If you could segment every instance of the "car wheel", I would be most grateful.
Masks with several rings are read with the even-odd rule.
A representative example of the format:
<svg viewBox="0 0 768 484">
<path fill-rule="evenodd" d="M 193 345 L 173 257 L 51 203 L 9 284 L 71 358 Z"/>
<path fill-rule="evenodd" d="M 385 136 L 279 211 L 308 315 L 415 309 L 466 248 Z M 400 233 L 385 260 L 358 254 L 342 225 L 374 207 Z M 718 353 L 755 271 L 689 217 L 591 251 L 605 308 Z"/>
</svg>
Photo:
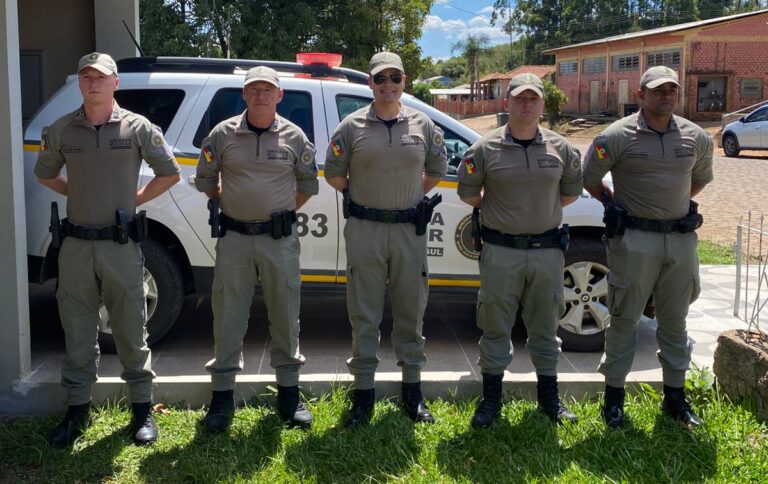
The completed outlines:
<svg viewBox="0 0 768 484">
<path fill-rule="evenodd" d="M 148 344 L 152 345 L 161 339 L 169 332 L 181 311 L 184 295 L 183 275 L 177 261 L 169 251 L 157 241 L 149 239 L 142 242 L 141 246 L 145 261 L 144 268 L 143 284 L 146 301 L 147 319 Z M 99 325 L 99 343 L 102 351 L 112 354 L 116 350 L 106 307 L 102 304 L 99 311 L 100 320 Z"/>
<path fill-rule="evenodd" d="M 738 157 L 740 150 L 737 138 L 733 134 L 728 134 L 723 137 L 722 143 L 724 154 L 728 157 Z"/>
<path fill-rule="evenodd" d="M 570 351 L 593 351 L 600 350 L 604 344 L 605 330 L 610 320 L 610 314 L 606 302 L 608 290 L 608 271 L 605 248 L 601 241 L 593 239 L 573 239 L 565 256 L 564 279 L 564 294 L 565 312 L 560 320 L 557 334 L 562 341 L 562 349 Z"/>
</svg>

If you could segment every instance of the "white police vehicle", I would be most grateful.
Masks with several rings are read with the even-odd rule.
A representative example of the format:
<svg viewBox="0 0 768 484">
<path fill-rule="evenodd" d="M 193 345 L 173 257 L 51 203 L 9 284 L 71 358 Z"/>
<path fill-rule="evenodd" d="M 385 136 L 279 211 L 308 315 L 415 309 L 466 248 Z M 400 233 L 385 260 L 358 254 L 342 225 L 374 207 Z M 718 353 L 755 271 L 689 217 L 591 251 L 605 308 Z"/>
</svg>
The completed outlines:
<svg viewBox="0 0 768 484">
<path fill-rule="evenodd" d="M 756 109 L 747 115 L 740 118 L 726 125 L 723 130 L 721 141 L 724 152 L 727 157 L 738 157 L 741 150 L 768 150 L 768 103 Z"/>
<path fill-rule="evenodd" d="M 145 259 L 145 289 L 148 306 L 148 328 L 150 345 L 164 336 L 177 321 L 185 295 L 210 292 L 215 254 L 207 220 L 206 197 L 195 189 L 194 179 L 201 140 L 219 122 L 246 109 L 241 93 L 245 70 L 256 65 L 268 65 L 281 72 L 281 86 L 286 92 L 277 112 L 301 127 L 317 148 L 320 176 L 329 137 L 342 118 L 373 100 L 366 74 L 341 67 L 322 57 L 309 55 L 300 63 L 220 59 L 173 58 L 132 58 L 119 61 L 120 88 L 114 95 L 121 106 L 145 116 L 161 127 L 181 167 L 181 181 L 165 194 L 140 208 L 147 210 L 150 238 L 142 243 Z M 602 235 L 602 206 L 585 193 L 578 201 L 565 209 L 565 222 L 570 225 L 571 243 L 566 255 L 565 288 L 567 311 L 561 321 L 559 333 L 567 350 L 595 350 L 602 346 L 609 313 L 606 307 L 607 273 Z M 447 176 L 435 189 L 442 194 L 443 202 L 437 207 L 427 231 L 430 278 L 433 293 L 443 290 L 469 289 L 474 292 L 479 285 L 477 254 L 473 249 L 470 234 L 470 208 L 456 196 L 456 170 L 464 151 L 481 136 L 452 118 L 406 94 L 401 102 L 426 113 L 444 130 L 450 165 Z M 50 202 L 57 199 L 63 216 L 65 200 L 37 183 L 33 171 L 39 149 L 41 129 L 82 104 L 76 76 L 70 76 L 65 84 L 42 108 L 26 128 L 24 145 L 28 251 L 30 282 L 41 283 L 57 275 L 57 253 L 50 248 Z M 321 284 L 343 288 L 346 268 L 340 195 L 321 179 L 319 195 L 311 198 L 298 215 L 297 229 L 302 241 L 301 264 L 303 288 Z M 100 341 L 108 344 L 111 339 L 108 314 L 102 310 Z M 143 185 L 154 176 L 151 170 L 144 164 L 138 183 Z"/>
</svg>

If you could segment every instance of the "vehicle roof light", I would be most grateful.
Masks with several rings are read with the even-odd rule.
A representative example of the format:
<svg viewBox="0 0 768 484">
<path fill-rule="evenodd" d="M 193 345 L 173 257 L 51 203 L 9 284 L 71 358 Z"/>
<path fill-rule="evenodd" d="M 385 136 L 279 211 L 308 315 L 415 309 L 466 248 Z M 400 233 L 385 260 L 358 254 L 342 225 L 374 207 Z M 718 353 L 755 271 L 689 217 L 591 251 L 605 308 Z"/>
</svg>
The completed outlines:
<svg viewBox="0 0 768 484">
<path fill-rule="evenodd" d="M 318 64 L 333 68 L 334 67 L 340 67 L 342 60 L 342 55 L 334 53 L 310 52 L 304 53 L 296 53 L 296 61 L 301 64 L 307 65 Z"/>
</svg>

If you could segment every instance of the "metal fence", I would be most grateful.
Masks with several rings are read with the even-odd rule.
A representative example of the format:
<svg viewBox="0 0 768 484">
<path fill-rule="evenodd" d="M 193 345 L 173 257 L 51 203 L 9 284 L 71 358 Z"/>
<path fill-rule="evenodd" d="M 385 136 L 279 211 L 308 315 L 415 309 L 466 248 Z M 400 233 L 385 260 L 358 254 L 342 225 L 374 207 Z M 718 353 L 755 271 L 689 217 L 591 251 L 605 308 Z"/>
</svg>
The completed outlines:
<svg viewBox="0 0 768 484">
<path fill-rule="evenodd" d="M 737 228 L 736 255 L 736 286 L 733 315 L 748 323 L 748 336 L 768 343 L 768 333 L 760 329 L 761 317 L 768 318 L 768 234 L 765 222 L 765 214 L 756 217 L 750 211 L 745 222 L 742 217 Z"/>
</svg>

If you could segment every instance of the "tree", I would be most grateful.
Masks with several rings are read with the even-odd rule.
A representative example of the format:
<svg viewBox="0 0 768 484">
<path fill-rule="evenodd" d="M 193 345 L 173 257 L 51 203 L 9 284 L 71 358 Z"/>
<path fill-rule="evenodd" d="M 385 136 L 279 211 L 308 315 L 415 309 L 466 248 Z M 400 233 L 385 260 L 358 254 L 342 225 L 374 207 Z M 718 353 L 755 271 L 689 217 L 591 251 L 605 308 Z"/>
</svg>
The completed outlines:
<svg viewBox="0 0 768 484">
<path fill-rule="evenodd" d="M 452 46 L 452 51 L 461 51 L 462 55 L 465 59 L 467 64 L 467 70 L 470 76 L 470 99 L 474 100 L 476 97 L 476 87 L 479 79 L 478 70 L 478 64 L 479 58 L 482 53 L 482 49 L 489 44 L 489 39 L 485 34 L 480 34 L 475 36 L 469 35 L 463 40 L 456 43 Z"/>
<path fill-rule="evenodd" d="M 553 83 L 546 79 L 543 80 L 544 90 L 544 110 L 548 115 L 548 122 L 551 129 L 559 120 L 562 107 L 567 103 L 568 99 L 562 90 L 561 90 Z"/>
</svg>

